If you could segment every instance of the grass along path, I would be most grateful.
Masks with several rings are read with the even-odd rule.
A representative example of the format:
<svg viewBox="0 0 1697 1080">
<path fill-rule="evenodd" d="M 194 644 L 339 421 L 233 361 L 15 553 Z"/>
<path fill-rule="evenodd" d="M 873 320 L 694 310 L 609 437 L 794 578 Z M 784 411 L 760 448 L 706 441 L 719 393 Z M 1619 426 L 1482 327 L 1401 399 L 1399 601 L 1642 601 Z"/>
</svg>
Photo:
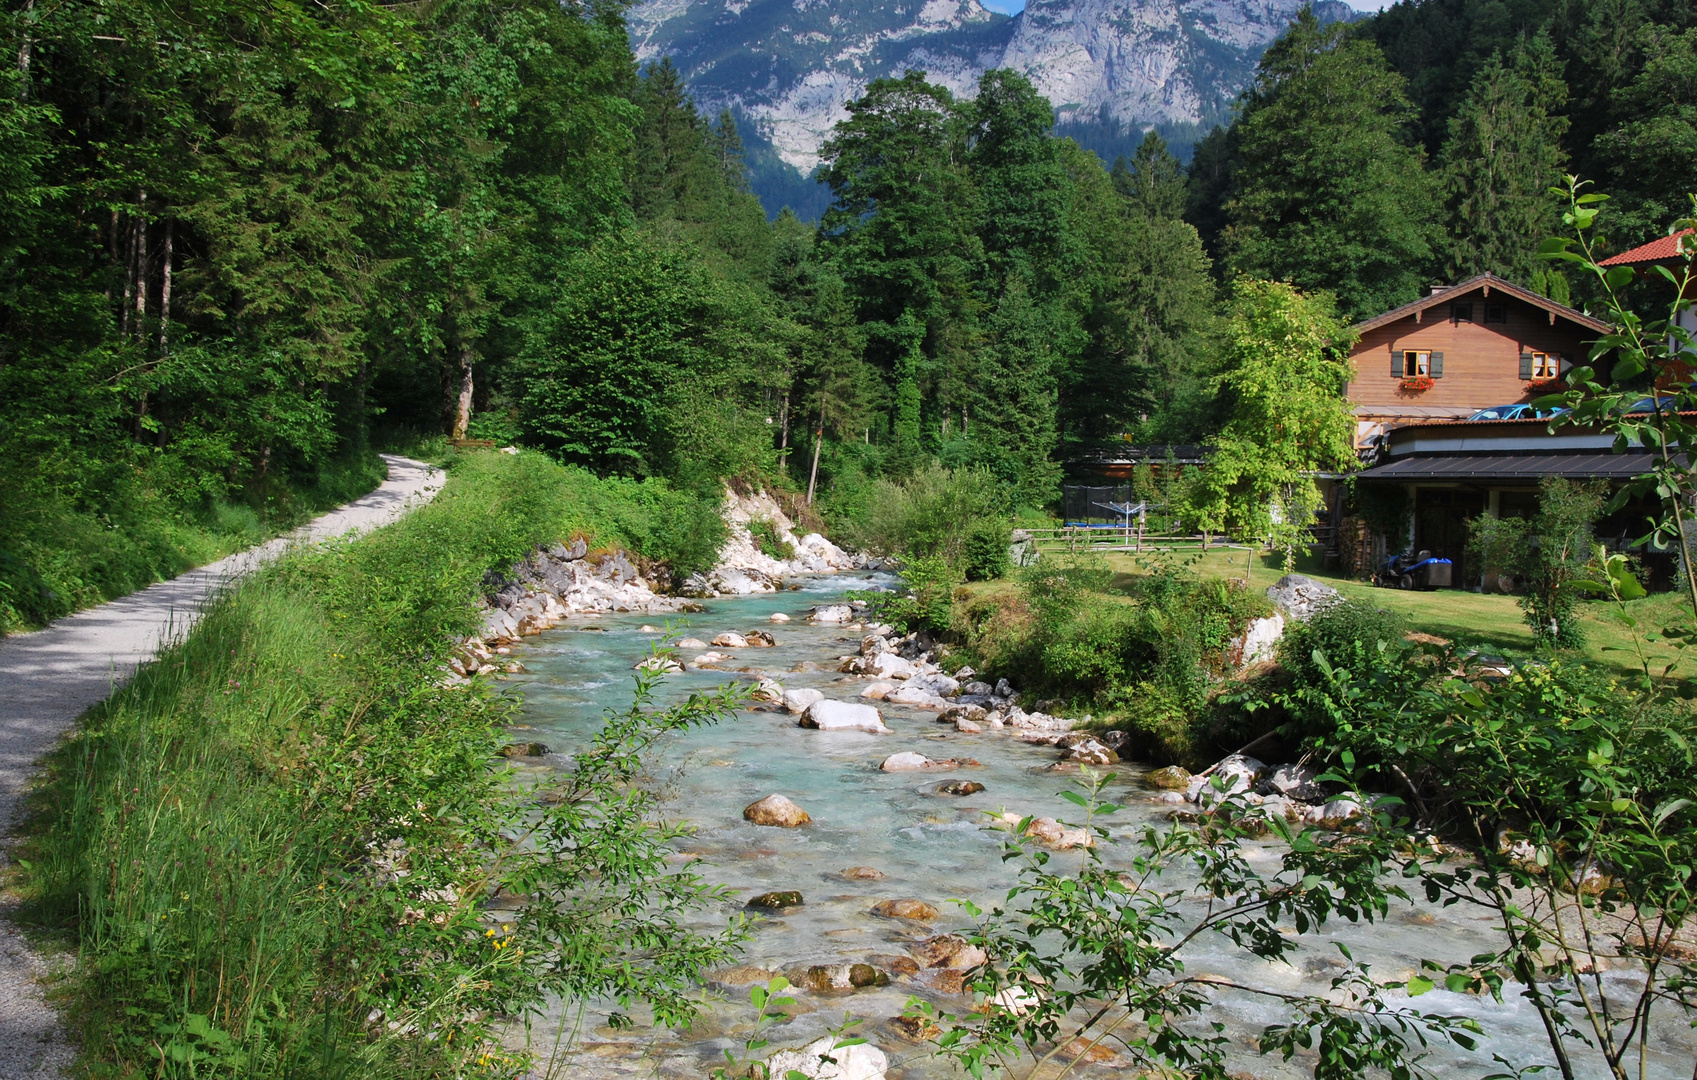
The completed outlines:
<svg viewBox="0 0 1697 1080">
<path fill-rule="evenodd" d="M 394 520 L 412 506 L 431 499 L 441 487 L 440 474 L 430 466 L 406 458 L 385 456 L 389 478 L 371 493 L 317 519 L 286 536 L 119 599 L 64 618 L 39 631 L 0 639 L 0 820 L 10 833 L 18 803 L 39 760 L 85 711 L 103 700 L 164 644 L 187 633 L 203 607 L 225 584 L 275 559 L 294 546 L 372 529 Z M 54 1076 L 70 1052 L 55 1036 L 56 1019 L 43 1001 L 38 980 L 46 965 L 0 913 L 0 1080 Z"/>
</svg>

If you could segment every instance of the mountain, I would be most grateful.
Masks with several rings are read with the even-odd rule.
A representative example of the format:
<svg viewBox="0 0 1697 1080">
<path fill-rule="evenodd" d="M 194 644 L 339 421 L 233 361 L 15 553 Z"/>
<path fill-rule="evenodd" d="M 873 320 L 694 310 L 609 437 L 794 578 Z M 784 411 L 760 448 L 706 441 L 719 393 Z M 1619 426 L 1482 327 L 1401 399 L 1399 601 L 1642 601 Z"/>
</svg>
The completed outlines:
<svg viewBox="0 0 1697 1080">
<path fill-rule="evenodd" d="M 1301 7 L 1304 0 L 1029 0 L 1023 13 L 1010 17 L 990 12 L 976 0 L 647 0 L 628 12 L 633 49 L 641 62 L 671 57 L 706 113 L 732 109 L 743 131 L 755 186 L 770 210 L 786 202 L 816 212 L 824 197 L 805 177 L 817 166 L 819 147 L 851 101 L 872 79 L 917 67 L 958 94 L 970 96 L 983 70 L 1008 66 L 1024 72 L 1057 107 L 1063 131 L 1105 153 L 1150 125 L 1176 132 L 1180 142 L 1219 119 L 1250 79 L 1259 55 Z M 1342 0 L 1319 0 L 1315 9 L 1327 21 L 1355 16 Z"/>
</svg>

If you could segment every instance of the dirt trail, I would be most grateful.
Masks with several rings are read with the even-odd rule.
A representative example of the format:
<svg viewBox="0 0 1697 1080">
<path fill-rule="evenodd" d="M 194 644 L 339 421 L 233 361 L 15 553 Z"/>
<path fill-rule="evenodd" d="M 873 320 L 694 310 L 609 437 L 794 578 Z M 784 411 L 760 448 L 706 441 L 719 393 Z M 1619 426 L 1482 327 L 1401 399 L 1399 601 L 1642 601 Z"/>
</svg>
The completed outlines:
<svg viewBox="0 0 1697 1080">
<path fill-rule="evenodd" d="M 204 603 L 225 583 L 280 556 L 292 546 L 374 529 L 394 520 L 410 507 L 432 499 L 442 485 L 441 473 L 424 463 L 385 454 L 389 478 L 371 493 L 314 520 L 293 533 L 109 603 L 72 615 L 37 632 L 0 639 L 0 824 L 9 833 L 15 811 L 39 760 L 82 713 L 105 698 L 163 644 L 192 627 Z M 0 896 L 0 1080 L 32 1080 L 59 1076 L 74 1054 L 60 1035 L 58 1019 L 43 1000 L 39 979 L 48 966 L 4 916 L 7 900 Z"/>
</svg>

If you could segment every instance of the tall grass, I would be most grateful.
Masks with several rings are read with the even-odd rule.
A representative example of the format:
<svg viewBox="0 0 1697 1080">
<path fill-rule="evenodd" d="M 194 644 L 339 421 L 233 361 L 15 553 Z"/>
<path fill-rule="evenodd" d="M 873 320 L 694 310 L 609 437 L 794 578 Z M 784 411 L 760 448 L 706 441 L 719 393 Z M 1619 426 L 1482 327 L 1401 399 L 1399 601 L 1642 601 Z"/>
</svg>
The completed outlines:
<svg viewBox="0 0 1697 1080">
<path fill-rule="evenodd" d="M 26 854 L 35 920 L 73 942 L 79 959 L 66 991 L 92 1075 L 182 1077 L 509 1076 L 520 1066 L 493 1042 L 491 1025 L 562 987 L 676 1008 L 675 986 L 697 966 L 723 960 L 732 938 L 656 932 L 646 921 L 718 898 L 690 874 L 665 867 L 663 840 L 631 775 L 654 731 L 716 718 L 729 699 L 703 698 L 670 713 L 634 708 L 602 756 L 590 752 L 562 776 L 560 798 L 541 801 L 495 766 L 509 705 L 484 685 L 442 686 L 438 664 L 476 620 L 473 602 L 488 571 L 504 568 L 534 547 L 589 528 L 597 512 L 575 501 L 587 481 L 540 458 L 482 455 L 456 469 L 437 501 L 371 537 L 293 556 L 220 599 L 194 631 L 88 716 L 57 756 L 34 802 Z M 515 912 L 511 895 L 542 897 L 534 913 Z M 639 942 L 667 940 L 672 959 L 650 955 Z M 586 895 L 593 911 L 561 920 Z"/>
</svg>

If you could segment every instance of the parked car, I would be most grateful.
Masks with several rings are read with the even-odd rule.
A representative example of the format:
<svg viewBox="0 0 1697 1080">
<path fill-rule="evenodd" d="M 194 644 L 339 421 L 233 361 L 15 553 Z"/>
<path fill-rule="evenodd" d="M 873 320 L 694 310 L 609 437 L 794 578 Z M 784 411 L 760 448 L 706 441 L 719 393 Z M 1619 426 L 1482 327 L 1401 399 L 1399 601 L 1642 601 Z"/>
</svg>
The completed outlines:
<svg viewBox="0 0 1697 1080">
<path fill-rule="evenodd" d="M 1657 409 L 1656 399 L 1646 396 L 1626 408 L 1626 413 L 1648 413 L 1653 412 Z M 1679 397 L 1670 395 L 1664 395 L 1659 398 L 1662 411 L 1674 411 L 1678 409 Z"/>
<path fill-rule="evenodd" d="M 1484 408 L 1479 410 L 1467 418 L 1470 421 L 1534 419 L 1545 419 L 1563 414 L 1571 410 L 1561 407 L 1536 409 L 1530 404 L 1522 403 Z"/>
</svg>

